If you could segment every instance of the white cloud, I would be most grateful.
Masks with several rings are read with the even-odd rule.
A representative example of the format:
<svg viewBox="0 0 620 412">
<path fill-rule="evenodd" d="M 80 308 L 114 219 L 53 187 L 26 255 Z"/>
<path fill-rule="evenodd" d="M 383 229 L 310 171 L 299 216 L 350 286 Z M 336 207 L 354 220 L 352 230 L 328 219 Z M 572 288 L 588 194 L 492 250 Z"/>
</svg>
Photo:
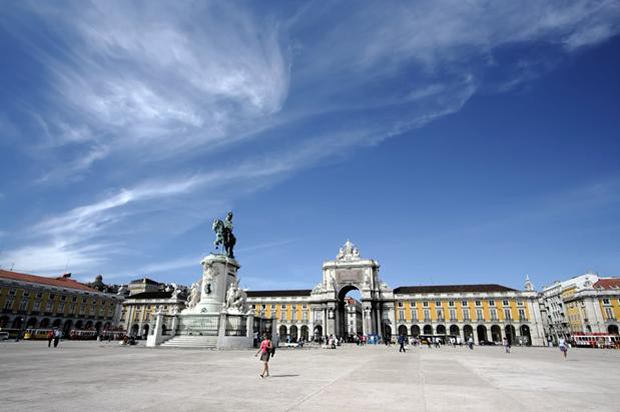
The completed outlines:
<svg viewBox="0 0 620 412">
<path fill-rule="evenodd" d="M 207 191 L 218 191 L 218 201 L 225 204 L 335 156 L 347 156 L 360 146 L 375 144 L 415 129 L 460 110 L 484 83 L 484 72 L 504 63 L 495 55 L 506 48 L 530 42 L 549 44 L 566 53 L 601 42 L 617 33 L 620 13 L 617 1 L 560 2 L 479 2 L 475 1 L 364 3 L 354 9 L 322 2 L 309 5 L 287 23 L 276 15 L 254 13 L 229 2 L 201 4 L 102 2 L 60 9 L 50 4 L 30 4 L 33 10 L 54 36 L 56 54 L 37 46 L 29 49 L 41 65 L 50 71 L 40 108 L 34 101 L 27 110 L 39 130 L 37 167 L 44 170 L 40 183 L 65 183 L 96 168 L 107 180 L 86 180 L 84 184 L 101 185 L 102 191 L 89 199 L 76 195 L 73 208 L 45 219 L 23 232 L 34 234 L 40 246 L 17 247 L 0 255 L 0 262 L 16 260 L 35 269 L 64 267 L 66 263 L 92 269 L 118 250 L 107 238 L 123 221 L 130 228 L 150 206 L 182 199 L 205 203 Z M 538 67 L 523 53 L 510 65 L 518 68 L 496 91 L 507 91 L 538 76 Z M 25 36 L 29 46 L 26 27 L 17 27 L 14 36 Z M 237 143 L 263 140 L 254 149 Z M 15 126 L 1 116 L 0 130 Z M 183 259 L 159 267 L 183 264 Z M 51 153 L 46 163 L 40 153 Z"/>
<path fill-rule="evenodd" d="M 599 43 L 614 35 L 614 30 L 608 25 L 603 24 L 592 27 L 587 27 L 582 30 L 576 32 L 569 35 L 564 42 L 565 46 L 569 51 Z"/>
<path fill-rule="evenodd" d="M 104 262 L 105 250 L 103 245 L 81 246 L 69 245 L 61 241 L 57 241 L 46 244 L 42 244 L 27 246 L 0 254 L 0 260 L 5 266 L 14 264 L 14 270 L 21 271 L 43 275 L 57 275 L 62 273 L 66 270 L 82 270 L 92 268 Z"/>
</svg>

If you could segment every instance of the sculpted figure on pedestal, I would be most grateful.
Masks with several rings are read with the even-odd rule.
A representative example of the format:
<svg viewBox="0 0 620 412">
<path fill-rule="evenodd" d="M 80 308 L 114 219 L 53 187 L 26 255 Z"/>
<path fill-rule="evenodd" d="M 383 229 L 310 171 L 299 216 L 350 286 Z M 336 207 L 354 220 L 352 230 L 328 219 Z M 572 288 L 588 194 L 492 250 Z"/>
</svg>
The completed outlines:
<svg viewBox="0 0 620 412">
<path fill-rule="evenodd" d="M 339 252 L 336 259 L 338 261 L 356 261 L 361 259 L 359 251 L 348 239 L 344 246 L 340 248 Z"/>
<path fill-rule="evenodd" d="M 215 278 L 219 275 L 219 271 L 217 267 L 210 261 L 204 261 L 203 264 L 203 269 L 205 276 L 205 280 L 203 289 L 203 293 L 207 295 L 211 294 L 213 289 L 212 285 Z"/>
<path fill-rule="evenodd" d="M 228 313 L 245 313 L 247 296 L 245 292 L 240 288 L 237 279 L 230 284 L 226 294 L 226 299 L 225 308 Z"/>
<path fill-rule="evenodd" d="M 188 298 L 186 306 L 189 308 L 192 308 L 196 306 L 200 299 L 200 286 L 202 282 L 201 280 L 192 285 L 190 296 Z"/>
<path fill-rule="evenodd" d="M 364 282 L 363 287 L 365 289 L 370 289 L 371 287 L 370 275 L 368 274 L 366 274 L 364 278 Z"/>
</svg>

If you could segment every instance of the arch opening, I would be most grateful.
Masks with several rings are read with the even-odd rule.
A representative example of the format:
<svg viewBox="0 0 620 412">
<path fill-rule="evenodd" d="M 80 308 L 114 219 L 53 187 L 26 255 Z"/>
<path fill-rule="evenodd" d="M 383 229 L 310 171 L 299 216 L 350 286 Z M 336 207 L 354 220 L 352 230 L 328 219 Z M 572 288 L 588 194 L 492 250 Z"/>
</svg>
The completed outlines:
<svg viewBox="0 0 620 412">
<path fill-rule="evenodd" d="M 497 343 L 501 343 L 502 341 L 501 327 L 498 325 L 493 325 L 491 328 L 491 338 L 493 342 Z"/>
<path fill-rule="evenodd" d="M 479 325 L 477 328 L 477 332 L 478 342 L 479 344 L 483 344 L 487 342 L 487 328 L 483 325 Z"/>
<path fill-rule="evenodd" d="M 521 341 L 521 345 L 531 346 L 531 340 L 530 329 L 528 325 L 523 325 L 520 327 Z"/>
<path fill-rule="evenodd" d="M 363 312 L 361 300 L 361 291 L 355 286 L 350 284 L 345 286 L 339 291 L 337 304 L 338 310 L 338 315 L 336 327 L 337 336 L 342 337 L 348 341 L 352 341 L 355 336 L 361 336 L 363 333 L 363 321 L 362 314 Z"/>
<path fill-rule="evenodd" d="M 463 328 L 463 337 L 465 342 L 467 342 L 469 338 L 474 336 L 473 331 L 473 327 L 470 325 L 465 325 Z"/>
</svg>

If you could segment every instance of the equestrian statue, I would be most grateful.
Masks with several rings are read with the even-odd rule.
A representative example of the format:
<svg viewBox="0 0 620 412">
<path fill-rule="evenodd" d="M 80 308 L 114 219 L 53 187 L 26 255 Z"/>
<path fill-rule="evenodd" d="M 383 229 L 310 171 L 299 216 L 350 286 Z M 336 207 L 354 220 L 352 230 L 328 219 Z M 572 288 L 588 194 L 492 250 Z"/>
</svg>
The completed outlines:
<svg viewBox="0 0 620 412">
<path fill-rule="evenodd" d="M 219 219 L 215 219 L 212 227 L 216 235 L 216 239 L 214 245 L 217 252 L 220 246 L 221 246 L 225 255 L 234 260 L 234 255 L 233 250 L 236 243 L 236 239 L 233 233 L 233 225 L 232 223 L 233 215 L 232 211 L 228 213 L 224 221 Z"/>
</svg>

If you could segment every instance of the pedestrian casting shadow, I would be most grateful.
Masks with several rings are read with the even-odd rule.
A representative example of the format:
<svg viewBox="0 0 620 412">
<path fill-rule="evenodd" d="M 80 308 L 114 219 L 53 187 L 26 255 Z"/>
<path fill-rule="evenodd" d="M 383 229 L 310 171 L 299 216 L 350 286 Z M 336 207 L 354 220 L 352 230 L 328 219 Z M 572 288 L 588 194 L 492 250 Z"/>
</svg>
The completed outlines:
<svg viewBox="0 0 620 412">
<path fill-rule="evenodd" d="M 280 378 L 293 377 L 297 377 L 301 375 L 295 374 L 289 374 L 287 375 L 270 375 L 269 378 Z"/>
</svg>

